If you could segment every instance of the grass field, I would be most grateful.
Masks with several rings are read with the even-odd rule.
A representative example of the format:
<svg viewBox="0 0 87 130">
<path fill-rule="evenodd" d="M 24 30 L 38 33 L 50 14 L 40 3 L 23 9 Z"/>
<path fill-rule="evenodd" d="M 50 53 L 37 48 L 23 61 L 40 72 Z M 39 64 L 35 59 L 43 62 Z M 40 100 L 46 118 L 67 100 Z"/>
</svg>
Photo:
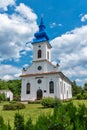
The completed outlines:
<svg viewBox="0 0 87 130">
<path fill-rule="evenodd" d="M 19 113 L 23 114 L 26 121 L 28 118 L 28 117 L 32 117 L 31 118 L 33 122 L 34 124 L 39 115 L 44 114 L 48 114 L 52 113 L 53 109 L 49 108 L 50 109 L 46 108 L 44 108 L 40 105 L 42 104 L 26 104 L 26 108 L 21 110 L 19 110 Z M 16 111 L 10 111 L 12 110 L 6 111 L 8 110 L 3 110 L 3 104 L 6 104 L 6 102 L 2 102 L 4 103 L 0 103 L 0 114 L 4 119 L 5 123 L 9 123 L 7 122 L 9 121 L 12 127 L 14 123 L 14 116 L 17 111 L 18 113 L 17 109 Z"/>
<path fill-rule="evenodd" d="M 86 108 L 87 106 L 87 100 L 73 100 L 74 105 L 76 105 L 78 107 L 79 104 L 85 104 Z"/>
<path fill-rule="evenodd" d="M 28 117 L 32 117 L 31 118 L 34 124 L 39 115 L 44 114 L 49 114 L 53 112 L 53 109 L 51 108 L 44 108 L 40 105 L 42 104 L 26 104 L 26 108 L 18 111 L 20 112 L 20 113 L 24 115 L 25 121 L 26 119 L 27 121 Z M 3 116 L 5 123 L 9 123 L 7 122 L 9 121 L 12 127 L 14 123 L 14 116 L 16 112 L 19 112 L 17 111 L 10 111 L 12 110 L 9 111 L 5 110 L 7 111 L 3 110 L 3 105 L 7 103 L 8 102 L 2 102 L 4 103 L 0 103 L 0 115 Z M 87 100 L 73 100 L 73 102 L 77 107 L 78 105 L 79 104 L 83 104 L 84 103 L 87 107 Z"/>
</svg>

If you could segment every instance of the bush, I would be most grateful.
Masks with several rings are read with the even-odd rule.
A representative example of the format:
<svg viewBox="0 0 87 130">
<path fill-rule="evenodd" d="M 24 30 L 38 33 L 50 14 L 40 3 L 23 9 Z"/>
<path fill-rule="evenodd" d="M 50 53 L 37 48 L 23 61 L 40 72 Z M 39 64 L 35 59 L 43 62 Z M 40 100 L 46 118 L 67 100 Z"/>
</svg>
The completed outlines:
<svg viewBox="0 0 87 130">
<path fill-rule="evenodd" d="M 77 99 L 80 100 L 78 99 L 83 99 L 82 94 L 80 93 L 78 94 L 77 95 Z"/>
<path fill-rule="evenodd" d="M 14 122 L 15 130 L 24 130 L 24 116 L 18 113 L 15 114 Z"/>
<path fill-rule="evenodd" d="M 83 92 L 85 93 L 81 93 L 77 94 L 77 99 L 87 99 L 87 92 Z"/>
<path fill-rule="evenodd" d="M 0 116 L 0 130 L 6 130 L 6 125 L 4 124 L 4 120 L 2 116 Z"/>
<path fill-rule="evenodd" d="M 87 92 L 86 92 L 84 93 L 83 94 L 83 99 L 87 99 Z"/>
<path fill-rule="evenodd" d="M 0 93 L 0 101 L 5 101 L 6 99 L 6 97 L 4 93 Z"/>
<path fill-rule="evenodd" d="M 56 106 L 58 106 L 62 103 L 61 102 L 59 99 L 55 98 L 47 97 L 48 98 L 43 98 L 41 102 L 42 106 L 44 106 L 46 108 L 52 108 Z"/>
<path fill-rule="evenodd" d="M 3 110 L 15 110 L 24 109 L 25 107 L 25 105 L 21 103 L 13 103 L 11 104 L 7 104 L 3 106 Z"/>
<path fill-rule="evenodd" d="M 31 119 L 32 118 L 28 118 L 27 120 L 24 120 L 24 116 L 19 113 L 19 112 L 15 114 L 14 121 L 14 126 L 13 130 L 87 130 L 87 108 L 84 104 L 80 105 L 77 108 L 73 103 L 73 102 L 66 103 L 62 103 L 62 105 L 59 99 L 54 99 L 56 103 L 54 110 L 54 112 L 52 113 L 46 114 L 42 114 L 39 116 L 38 117 L 35 124 L 34 125 Z M 11 130 L 12 128 L 10 126 L 9 121 L 7 126 L 6 124 L 5 126 L 3 118 L 0 115 L 0 130 Z"/>
<path fill-rule="evenodd" d="M 31 118 L 28 118 L 28 119 L 25 125 L 25 130 L 33 130 L 34 128 Z"/>
<path fill-rule="evenodd" d="M 28 103 L 29 104 L 40 104 L 41 102 L 41 100 L 37 100 L 33 101 L 29 100 Z"/>
</svg>

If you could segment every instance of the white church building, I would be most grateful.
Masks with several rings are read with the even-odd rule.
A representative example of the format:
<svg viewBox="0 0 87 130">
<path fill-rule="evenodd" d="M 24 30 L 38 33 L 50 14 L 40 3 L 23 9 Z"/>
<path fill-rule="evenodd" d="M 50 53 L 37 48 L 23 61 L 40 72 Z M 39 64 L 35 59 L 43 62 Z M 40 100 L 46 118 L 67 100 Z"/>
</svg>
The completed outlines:
<svg viewBox="0 0 87 130">
<path fill-rule="evenodd" d="M 60 99 L 63 100 L 72 98 L 72 89 L 71 82 L 59 69 L 59 65 L 53 65 L 51 62 L 51 49 L 52 47 L 49 42 L 49 39 L 45 30 L 45 27 L 43 23 L 43 19 L 41 19 L 41 22 L 39 26 L 39 31 L 34 34 L 35 38 L 34 38 L 32 43 L 33 49 L 33 59 L 32 63 L 29 67 L 25 68 L 23 68 L 21 77 L 22 81 L 21 92 L 21 101 L 38 100 L 39 100 L 45 97 L 51 97 L 55 98 L 55 97 Z"/>
</svg>

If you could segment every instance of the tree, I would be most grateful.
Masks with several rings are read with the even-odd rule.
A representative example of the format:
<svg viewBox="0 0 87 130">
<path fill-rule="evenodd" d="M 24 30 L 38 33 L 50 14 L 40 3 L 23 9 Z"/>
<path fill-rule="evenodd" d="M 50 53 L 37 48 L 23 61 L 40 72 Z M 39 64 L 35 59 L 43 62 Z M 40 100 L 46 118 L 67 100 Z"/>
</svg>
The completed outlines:
<svg viewBox="0 0 87 130">
<path fill-rule="evenodd" d="M 20 100 L 21 88 L 21 80 L 15 79 L 17 80 L 10 80 L 8 81 L 0 80 L 0 90 L 11 90 L 13 92 L 14 98 L 14 99 L 19 100 Z"/>
<path fill-rule="evenodd" d="M 83 91 L 82 87 L 77 85 L 75 80 L 74 82 L 73 80 L 72 87 L 72 95 L 75 96 L 79 93 L 82 93 Z"/>
<path fill-rule="evenodd" d="M 84 83 L 84 90 L 87 91 L 87 83 Z"/>
</svg>

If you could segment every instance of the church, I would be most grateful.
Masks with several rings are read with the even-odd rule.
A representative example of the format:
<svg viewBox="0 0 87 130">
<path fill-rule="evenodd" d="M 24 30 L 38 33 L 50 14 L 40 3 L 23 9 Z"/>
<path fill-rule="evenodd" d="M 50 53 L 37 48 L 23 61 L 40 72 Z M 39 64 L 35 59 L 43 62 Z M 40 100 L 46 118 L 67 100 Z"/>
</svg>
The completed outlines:
<svg viewBox="0 0 87 130">
<path fill-rule="evenodd" d="M 21 101 L 27 101 L 32 100 L 30 101 L 39 100 L 45 97 L 60 98 L 58 99 L 64 100 L 72 98 L 72 87 L 71 82 L 59 69 L 59 65 L 53 65 L 51 62 L 51 49 L 52 47 L 50 43 L 49 42 L 49 38 L 46 32 L 46 30 L 45 26 L 43 22 L 43 20 L 41 17 L 41 21 L 39 27 L 39 31 L 34 34 L 35 38 L 34 38 L 32 43 L 31 43 L 33 47 L 33 59 L 32 63 L 29 67 L 25 68 L 23 68 L 21 77 L 22 81 L 21 92 Z"/>
</svg>

